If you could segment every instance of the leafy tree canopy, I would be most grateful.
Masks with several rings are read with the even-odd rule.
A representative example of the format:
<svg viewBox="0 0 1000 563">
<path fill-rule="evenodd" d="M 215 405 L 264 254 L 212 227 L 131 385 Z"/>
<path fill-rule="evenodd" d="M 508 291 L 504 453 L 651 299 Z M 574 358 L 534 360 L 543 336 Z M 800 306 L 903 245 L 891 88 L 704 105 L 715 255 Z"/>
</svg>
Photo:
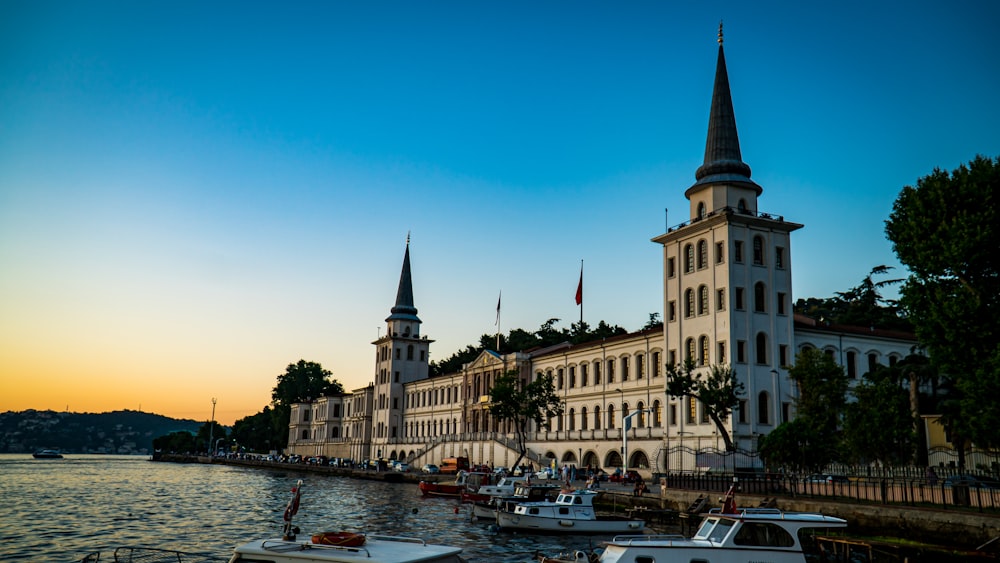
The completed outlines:
<svg viewBox="0 0 1000 563">
<path fill-rule="evenodd" d="M 897 367 L 878 369 L 868 374 L 850 391 L 856 399 L 846 405 L 844 423 L 844 452 L 853 462 L 864 463 L 878 461 L 888 465 L 904 465 L 913 460 L 916 443 L 914 416 L 911 411 L 909 393 L 901 384 L 902 370 Z"/>
<path fill-rule="evenodd" d="M 819 321 L 835 324 L 912 331 L 913 327 L 903 313 L 898 301 L 883 297 L 881 291 L 887 287 L 900 283 L 903 279 L 889 279 L 877 281 L 873 278 L 889 273 L 892 267 L 881 265 L 873 268 L 859 285 L 844 292 L 837 292 L 833 297 L 823 298 L 810 297 L 798 299 L 794 307 L 796 313 L 802 314 Z"/>
<path fill-rule="evenodd" d="M 556 328 L 559 318 L 550 318 L 534 332 L 529 332 L 519 328 L 511 330 L 506 336 L 501 334 L 498 348 L 496 334 L 482 334 L 477 345 L 469 345 L 446 359 L 439 362 L 432 361 L 429 367 L 431 375 L 454 373 L 460 370 L 463 364 L 469 363 L 485 350 L 494 350 L 503 354 L 541 348 L 567 342 L 574 344 L 580 344 L 614 336 L 623 335 L 628 333 L 623 327 L 611 325 L 602 320 L 593 330 L 587 322 L 572 323 L 570 328 Z M 659 317 L 654 312 L 645 328 L 650 327 L 654 316 Z"/>
<path fill-rule="evenodd" d="M 1000 389 L 1000 325 L 997 320 L 1000 309 L 1000 220 L 998 213 L 1000 189 L 1000 160 L 977 156 L 973 161 L 949 173 L 938 169 L 900 192 L 886 225 L 886 233 L 899 259 L 911 272 L 901 291 L 901 304 L 915 327 L 917 336 L 929 352 L 932 363 L 953 383 L 957 403 L 942 413 L 957 445 L 969 439 L 982 447 L 1000 447 L 1000 402 L 981 399 L 995 396 Z"/>
<path fill-rule="evenodd" d="M 288 365 L 285 372 L 277 377 L 277 383 L 272 392 L 272 404 L 276 406 L 289 406 L 294 403 L 329 395 L 343 393 L 343 386 L 338 380 L 331 380 L 332 372 L 324 369 L 319 363 L 305 361 L 300 359 L 297 363 Z"/>
<path fill-rule="evenodd" d="M 538 429 L 550 418 L 561 415 L 564 411 L 564 404 L 555 391 L 553 377 L 549 374 L 539 374 L 535 380 L 526 384 L 521 381 L 516 370 L 510 370 L 496 379 L 490 391 L 490 412 L 498 421 L 510 423 L 513 428 L 519 452 L 519 456 L 512 467 L 517 467 L 526 452 L 526 440 L 529 421 L 534 422 Z"/>
<path fill-rule="evenodd" d="M 735 445 L 724 423 L 735 406 L 739 404 L 740 398 L 744 391 L 744 386 L 737 378 L 734 370 L 729 366 L 712 366 L 708 372 L 695 372 L 695 363 L 687 360 L 684 364 L 667 366 L 666 371 L 666 391 L 668 395 L 679 398 L 685 396 L 693 397 L 701 402 L 705 411 L 716 426 L 724 440 L 728 451 L 735 451 Z"/>
</svg>

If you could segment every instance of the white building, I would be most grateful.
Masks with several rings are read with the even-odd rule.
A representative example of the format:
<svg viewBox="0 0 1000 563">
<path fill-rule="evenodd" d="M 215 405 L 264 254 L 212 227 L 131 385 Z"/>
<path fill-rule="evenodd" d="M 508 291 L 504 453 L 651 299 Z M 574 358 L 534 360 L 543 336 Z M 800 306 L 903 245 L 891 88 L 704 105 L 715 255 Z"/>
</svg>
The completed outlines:
<svg viewBox="0 0 1000 563">
<path fill-rule="evenodd" d="M 757 438 L 793 416 L 795 389 L 786 371 L 798 351 L 810 347 L 827 351 L 854 380 L 877 364 L 889 365 L 911 353 L 916 343 L 913 335 L 874 329 L 826 326 L 792 313 L 791 234 L 803 226 L 758 206 L 764 189 L 751 180 L 749 166 L 742 162 L 720 32 L 718 58 L 704 163 L 695 173 L 696 182 L 684 192 L 689 202 L 688 219 L 651 240 L 663 247 L 663 327 L 579 345 L 566 344 L 545 349 L 502 355 L 487 350 L 458 373 L 428 377 L 429 338 L 421 335 L 412 289 L 408 242 L 395 304 L 387 320 L 386 335 L 376 340 L 376 382 L 347 396 L 326 398 L 293 407 L 288 450 L 293 453 L 362 459 L 404 459 L 417 466 L 460 455 L 478 462 L 508 467 L 517 457 L 510 432 L 492 419 L 486 407 L 492 380 L 510 370 L 517 370 L 525 383 L 543 373 L 551 374 L 565 405 L 565 414 L 530 433 L 528 460 L 536 465 L 556 462 L 608 468 L 621 467 L 624 453 L 628 467 L 653 472 L 694 470 L 721 464 L 720 458 L 703 452 L 724 448 L 716 427 L 694 398 L 672 398 L 665 394 L 664 367 L 689 359 L 706 371 L 711 364 L 732 365 L 746 394 L 726 424 L 739 450 L 755 451 Z M 755 465 L 752 455 L 734 463 Z"/>
</svg>

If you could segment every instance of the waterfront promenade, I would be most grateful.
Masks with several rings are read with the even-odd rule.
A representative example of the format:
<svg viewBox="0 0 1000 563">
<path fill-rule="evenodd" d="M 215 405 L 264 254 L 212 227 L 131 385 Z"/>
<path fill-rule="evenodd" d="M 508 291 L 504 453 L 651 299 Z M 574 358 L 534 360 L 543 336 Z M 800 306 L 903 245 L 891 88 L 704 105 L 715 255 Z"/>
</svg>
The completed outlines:
<svg viewBox="0 0 1000 563">
<path fill-rule="evenodd" d="M 771 500 L 780 510 L 818 512 L 847 519 L 852 534 L 869 537 L 917 538 L 923 542 L 965 550 L 974 550 L 1000 536 L 1000 511 L 984 511 L 975 507 L 949 507 L 913 502 L 912 494 L 900 491 L 885 497 L 890 492 L 875 484 L 840 488 L 824 484 L 803 486 L 800 490 L 773 491 L 761 490 L 751 481 L 745 481 L 738 498 L 738 507 L 755 507 Z M 721 506 L 720 498 L 727 487 L 727 479 L 692 479 L 685 476 L 672 476 L 655 483 L 647 483 L 649 491 L 640 497 L 633 496 L 633 485 L 602 482 L 599 487 L 603 494 L 599 502 L 623 510 L 641 507 L 682 512 L 700 497 L 706 497 L 706 509 Z M 234 458 L 210 458 L 206 456 L 163 455 L 158 461 L 186 463 L 213 463 L 393 482 L 416 484 L 420 481 L 446 481 L 454 478 L 448 475 L 425 475 L 420 473 L 368 470 Z M 908 502 L 884 502 L 872 499 L 895 498 L 906 497 Z"/>
</svg>

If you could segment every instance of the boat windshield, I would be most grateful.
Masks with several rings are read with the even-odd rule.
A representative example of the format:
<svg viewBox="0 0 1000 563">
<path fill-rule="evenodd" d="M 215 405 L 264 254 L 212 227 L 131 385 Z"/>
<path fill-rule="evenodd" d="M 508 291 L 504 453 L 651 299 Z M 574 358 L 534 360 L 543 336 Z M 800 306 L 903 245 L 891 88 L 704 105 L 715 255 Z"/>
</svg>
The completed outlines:
<svg viewBox="0 0 1000 563">
<path fill-rule="evenodd" d="M 693 539 L 706 539 L 710 541 L 718 543 L 722 542 L 734 524 L 734 521 L 726 519 L 709 518 L 704 521 L 695 535 Z"/>
</svg>

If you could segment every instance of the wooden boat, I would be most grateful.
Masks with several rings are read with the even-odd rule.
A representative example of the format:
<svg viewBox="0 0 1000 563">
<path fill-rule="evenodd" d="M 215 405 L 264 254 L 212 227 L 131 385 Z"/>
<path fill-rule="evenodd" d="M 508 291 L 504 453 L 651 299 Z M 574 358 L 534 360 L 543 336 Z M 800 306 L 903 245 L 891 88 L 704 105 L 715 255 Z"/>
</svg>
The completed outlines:
<svg viewBox="0 0 1000 563">
<path fill-rule="evenodd" d="M 457 476 L 454 482 L 448 483 L 441 483 L 424 481 L 420 481 L 419 488 L 423 496 L 438 496 L 459 498 L 463 492 L 470 493 L 476 493 L 481 486 L 485 484 L 491 484 L 494 477 L 492 473 L 470 472 L 460 471 Z"/>
<path fill-rule="evenodd" d="M 554 502 L 547 501 L 518 503 L 512 511 L 496 511 L 497 524 L 501 530 L 520 530 L 575 533 L 603 533 L 640 532 L 646 527 L 643 520 L 614 516 L 598 516 L 592 503 L 599 493 L 590 489 L 561 493 Z"/>
<path fill-rule="evenodd" d="M 818 559 L 818 553 L 807 558 L 807 553 L 814 549 L 815 541 L 810 540 L 820 533 L 825 533 L 832 529 L 841 529 L 847 526 L 846 520 L 816 513 L 802 513 L 786 512 L 773 508 L 737 509 L 732 488 L 722 509 L 714 509 L 708 512 L 693 537 L 646 535 L 618 536 L 605 544 L 599 561 L 607 563 L 638 563 L 652 561 L 710 561 L 714 563 L 745 563 L 749 561 L 766 561 L 774 563 L 802 563 Z"/>
</svg>

